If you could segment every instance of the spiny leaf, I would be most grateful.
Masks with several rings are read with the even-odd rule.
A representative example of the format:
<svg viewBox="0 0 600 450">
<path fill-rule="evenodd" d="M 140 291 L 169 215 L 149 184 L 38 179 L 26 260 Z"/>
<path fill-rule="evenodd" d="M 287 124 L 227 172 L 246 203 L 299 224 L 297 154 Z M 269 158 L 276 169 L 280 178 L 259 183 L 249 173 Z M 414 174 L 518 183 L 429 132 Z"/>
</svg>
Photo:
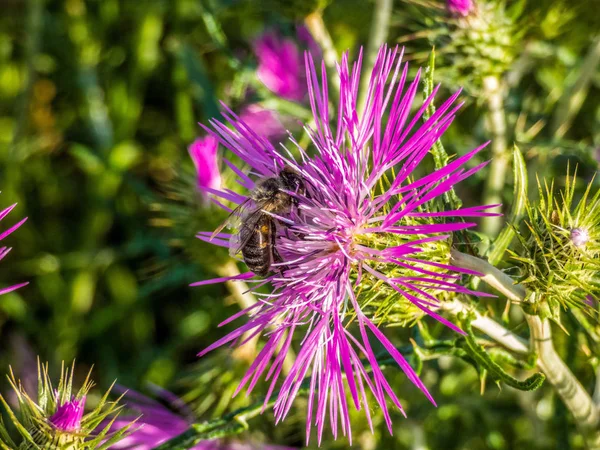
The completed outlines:
<svg viewBox="0 0 600 450">
<path fill-rule="evenodd" d="M 545 375 L 541 373 L 536 373 L 530 377 L 522 381 L 515 378 L 506 372 L 486 351 L 483 347 L 476 342 L 476 338 L 471 327 L 470 318 L 466 317 L 462 328 L 467 334 L 460 339 L 464 343 L 463 347 L 467 352 L 476 362 L 478 366 L 478 370 L 485 370 L 496 380 L 498 380 L 516 389 L 524 391 L 529 391 L 538 389 L 543 383 L 545 379 Z"/>
</svg>

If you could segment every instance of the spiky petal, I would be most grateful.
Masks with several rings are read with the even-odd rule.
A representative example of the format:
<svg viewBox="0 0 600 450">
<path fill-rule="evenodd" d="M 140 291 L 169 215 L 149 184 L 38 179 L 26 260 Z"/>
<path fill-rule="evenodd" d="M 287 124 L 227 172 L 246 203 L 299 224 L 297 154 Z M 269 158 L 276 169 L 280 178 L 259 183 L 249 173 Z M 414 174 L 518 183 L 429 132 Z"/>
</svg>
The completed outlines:
<svg viewBox="0 0 600 450">
<path fill-rule="evenodd" d="M 83 396 L 78 399 L 74 397 L 69 401 L 57 404 L 56 411 L 49 419 L 49 420 L 58 430 L 69 432 L 79 431 L 81 427 L 81 419 L 82 419 L 85 407 L 86 396 Z"/>
<path fill-rule="evenodd" d="M 4 232 L 0 232 L 0 242 L 4 239 L 19 228 L 28 218 L 24 218 L 14 225 L 10 227 L 6 230 Z M 5 294 L 11 292 L 28 284 L 28 282 L 25 282 L 0 289 L 0 295 Z M 0 212 L 0 222 L 17 206 L 14 204 Z M 12 249 L 10 247 L 2 246 L 0 248 L 0 260 L 7 256 Z"/>
</svg>

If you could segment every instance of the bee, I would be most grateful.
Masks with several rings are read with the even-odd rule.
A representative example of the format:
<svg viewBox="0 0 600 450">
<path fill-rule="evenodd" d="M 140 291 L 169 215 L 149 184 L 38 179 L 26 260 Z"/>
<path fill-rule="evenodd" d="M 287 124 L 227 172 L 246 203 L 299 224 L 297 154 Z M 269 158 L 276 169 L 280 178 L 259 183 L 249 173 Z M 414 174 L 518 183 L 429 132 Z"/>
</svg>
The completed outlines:
<svg viewBox="0 0 600 450">
<path fill-rule="evenodd" d="M 285 167 L 276 177 L 262 179 L 257 182 L 248 199 L 237 207 L 230 215 L 227 221 L 214 232 L 213 237 L 217 234 L 227 225 L 234 225 L 233 222 L 238 220 L 237 233 L 233 235 L 230 241 L 230 254 L 234 256 L 241 252 L 245 263 L 251 272 L 264 278 L 269 272 L 273 263 L 282 261 L 276 247 L 276 239 L 277 223 L 273 215 L 281 216 L 290 212 L 293 206 L 297 206 L 297 199 L 287 192 L 294 192 L 301 195 L 305 195 L 305 186 L 303 178 L 289 167 Z"/>
</svg>

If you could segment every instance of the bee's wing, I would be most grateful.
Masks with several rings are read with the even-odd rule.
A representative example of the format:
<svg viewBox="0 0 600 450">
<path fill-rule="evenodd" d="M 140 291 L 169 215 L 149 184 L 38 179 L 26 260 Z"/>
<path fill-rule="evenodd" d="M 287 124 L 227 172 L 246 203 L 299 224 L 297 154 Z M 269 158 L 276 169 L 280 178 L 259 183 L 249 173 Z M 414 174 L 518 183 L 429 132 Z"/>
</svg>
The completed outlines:
<svg viewBox="0 0 600 450">
<path fill-rule="evenodd" d="M 211 236 L 211 240 L 215 237 L 227 226 L 233 228 L 239 228 L 243 216 L 247 214 L 247 209 L 251 203 L 251 199 L 247 198 L 246 200 L 239 205 L 233 210 L 225 221 L 215 230 Z"/>
<path fill-rule="evenodd" d="M 240 252 L 248 243 L 250 239 L 254 234 L 256 225 L 263 214 L 262 207 L 251 212 L 244 216 L 239 229 L 237 233 L 233 234 L 230 240 L 229 252 L 231 256 L 234 256 Z"/>
</svg>

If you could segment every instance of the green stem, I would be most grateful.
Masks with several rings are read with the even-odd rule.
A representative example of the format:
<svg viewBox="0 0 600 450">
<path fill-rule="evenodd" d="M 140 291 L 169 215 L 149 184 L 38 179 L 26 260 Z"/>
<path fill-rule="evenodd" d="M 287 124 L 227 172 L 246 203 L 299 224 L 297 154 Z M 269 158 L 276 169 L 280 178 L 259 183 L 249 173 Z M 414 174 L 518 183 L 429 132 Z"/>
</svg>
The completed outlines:
<svg viewBox="0 0 600 450">
<path fill-rule="evenodd" d="M 330 81 L 335 90 L 339 93 L 340 85 L 340 81 L 337 75 L 336 66 L 339 58 L 331 37 L 323 20 L 322 13 L 321 11 L 315 11 L 305 18 L 305 24 L 312 36 L 319 45 L 323 53 L 323 59 L 328 70 Z"/>
<path fill-rule="evenodd" d="M 40 48 L 40 39 L 43 28 L 43 22 L 44 0 L 30 0 L 28 6 L 28 10 L 26 34 L 26 45 L 25 49 L 26 55 L 26 83 L 25 88 L 19 98 L 16 108 L 16 125 L 13 137 L 12 144 L 9 148 L 9 156 L 8 160 L 10 161 L 17 155 L 19 142 L 23 136 L 27 125 L 29 111 L 30 99 L 36 76 L 34 62 Z"/>
<path fill-rule="evenodd" d="M 358 110 L 362 112 L 365 106 L 368 94 L 368 88 L 370 80 L 370 76 L 380 48 L 386 40 L 388 36 L 389 27 L 393 4 L 393 0 L 375 0 L 373 18 L 370 30 L 368 43 L 364 57 L 364 66 L 363 64 L 361 83 L 359 93 Z"/>
<path fill-rule="evenodd" d="M 492 157 L 484 191 L 483 204 L 497 204 L 502 203 L 502 193 L 506 179 L 510 156 L 507 150 L 506 131 L 507 131 L 503 100 L 503 85 L 497 76 L 486 76 L 483 81 L 484 94 L 487 100 L 489 109 L 488 120 L 488 125 L 491 132 L 492 141 L 491 145 Z M 490 237 L 495 237 L 498 233 L 502 225 L 502 216 L 492 216 L 482 218 L 482 231 Z"/>
<path fill-rule="evenodd" d="M 537 365 L 544 374 L 573 416 L 585 439 L 589 449 L 600 449 L 600 432 L 598 428 L 600 421 L 600 415 L 597 405 L 593 402 L 592 398 L 557 353 L 553 344 L 550 323 L 547 319 L 543 320 L 538 316 L 525 314 L 526 319 L 530 329 L 532 351 L 538 355 Z M 525 289 L 516 283 L 507 275 L 484 260 L 473 256 L 452 251 L 452 262 L 459 267 L 476 271 L 482 274 L 482 280 L 503 294 L 510 300 L 521 304 L 525 301 L 526 295 Z"/>
<path fill-rule="evenodd" d="M 569 87 L 559 101 L 552 123 L 552 134 L 559 139 L 563 137 L 571 126 L 573 120 L 581 108 L 586 97 L 586 94 L 594 78 L 597 74 L 597 68 L 600 63 L 600 36 L 596 36 L 582 64 L 578 78 L 573 85 Z"/>
<path fill-rule="evenodd" d="M 493 340 L 497 342 L 507 349 L 517 354 L 524 355 L 528 355 L 530 351 L 526 341 L 514 333 L 504 327 L 491 318 L 483 315 L 458 300 L 454 300 L 450 302 L 444 302 L 441 306 L 444 311 L 456 316 L 467 313 L 473 315 L 471 322 L 471 326 L 483 332 Z"/>
</svg>

